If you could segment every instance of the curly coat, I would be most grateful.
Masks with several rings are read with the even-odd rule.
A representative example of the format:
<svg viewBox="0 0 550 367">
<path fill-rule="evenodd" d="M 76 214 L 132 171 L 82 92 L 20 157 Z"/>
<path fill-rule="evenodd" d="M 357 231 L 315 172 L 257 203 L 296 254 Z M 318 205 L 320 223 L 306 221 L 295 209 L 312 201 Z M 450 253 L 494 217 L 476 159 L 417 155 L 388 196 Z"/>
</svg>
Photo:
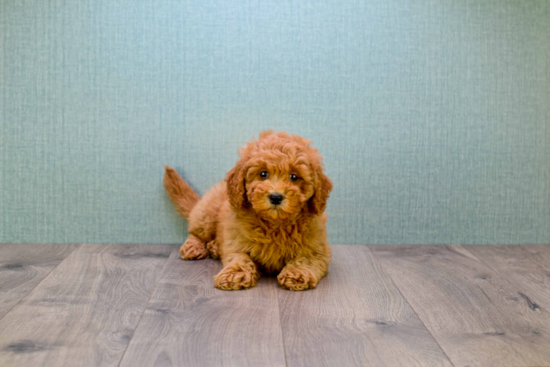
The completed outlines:
<svg viewBox="0 0 550 367">
<path fill-rule="evenodd" d="M 282 287 L 292 290 L 303 290 L 314 287 L 326 274 L 332 256 L 327 239 L 325 225 L 327 217 L 324 212 L 332 185 L 331 180 L 324 174 L 322 160 L 317 150 L 310 146 L 310 141 L 295 135 L 267 131 L 262 133 L 257 141 L 250 142 L 239 151 L 240 158 L 234 167 L 228 172 L 225 180 L 215 185 L 201 199 L 173 168 L 165 166 L 164 187 L 182 217 L 188 218 L 190 235 L 179 251 L 183 259 L 190 260 L 210 257 L 222 260 L 223 268 L 215 278 L 215 287 L 225 290 L 247 289 L 256 285 L 261 273 L 268 274 L 278 274 L 277 279 Z M 274 193 L 283 198 L 280 203 L 272 201 Z"/>
</svg>

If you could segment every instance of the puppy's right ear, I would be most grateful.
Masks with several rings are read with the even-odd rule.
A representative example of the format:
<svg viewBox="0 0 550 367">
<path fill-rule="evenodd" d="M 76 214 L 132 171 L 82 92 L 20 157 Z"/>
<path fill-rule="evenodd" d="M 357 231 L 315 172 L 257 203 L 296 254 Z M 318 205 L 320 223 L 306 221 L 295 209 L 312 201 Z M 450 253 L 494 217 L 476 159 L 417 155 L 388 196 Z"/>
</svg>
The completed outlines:
<svg viewBox="0 0 550 367">
<path fill-rule="evenodd" d="M 244 206 L 247 201 L 245 182 L 245 163 L 242 159 L 237 162 L 237 164 L 228 172 L 225 180 L 227 185 L 227 191 L 229 198 L 230 204 L 235 208 L 240 208 Z"/>
</svg>

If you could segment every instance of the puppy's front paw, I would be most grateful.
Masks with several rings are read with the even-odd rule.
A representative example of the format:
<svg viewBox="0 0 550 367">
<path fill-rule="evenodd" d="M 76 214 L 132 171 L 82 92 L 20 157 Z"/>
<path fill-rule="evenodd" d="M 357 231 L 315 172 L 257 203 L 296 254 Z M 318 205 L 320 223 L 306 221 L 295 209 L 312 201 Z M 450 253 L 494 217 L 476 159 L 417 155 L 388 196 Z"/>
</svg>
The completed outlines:
<svg viewBox="0 0 550 367">
<path fill-rule="evenodd" d="M 186 241 L 181 247 L 179 251 L 181 256 L 185 260 L 196 260 L 205 258 L 209 257 L 209 253 L 204 244 L 201 240 L 195 237 L 190 236 Z"/>
<path fill-rule="evenodd" d="M 318 282 L 314 274 L 309 270 L 305 268 L 297 268 L 287 269 L 285 267 L 277 277 L 279 283 L 282 287 L 290 290 L 297 291 L 305 290 L 310 288 L 314 288 Z"/>
<path fill-rule="evenodd" d="M 215 286 L 220 289 L 225 290 L 235 290 L 246 289 L 257 285 L 257 274 L 255 274 L 243 269 L 236 270 L 232 269 L 223 269 L 215 278 Z"/>
</svg>

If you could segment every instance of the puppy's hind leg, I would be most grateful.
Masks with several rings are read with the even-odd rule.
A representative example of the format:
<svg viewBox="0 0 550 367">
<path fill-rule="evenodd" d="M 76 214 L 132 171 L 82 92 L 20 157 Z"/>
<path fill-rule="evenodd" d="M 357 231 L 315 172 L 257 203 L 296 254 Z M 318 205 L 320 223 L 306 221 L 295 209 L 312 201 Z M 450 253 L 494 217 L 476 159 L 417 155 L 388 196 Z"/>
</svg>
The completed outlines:
<svg viewBox="0 0 550 367">
<path fill-rule="evenodd" d="M 180 252 L 182 259 L 187 260 L 194 260 L 203 259 L 209 257 L 209 252 L 206 247 L 206 244 L 200 239 L 194 235 L 190 234 L 185 243 L 181 247 L 179 252 Z"/>
<path fill-rule="evenodd" d="M 195 243 L 200 241 L 203 245 L 200 248 L 201 257 L 195 258 L 204 258 L 210 256 L 219 260 L 218 246 L 216 240 L 216 235 L 218 223 L 218 217 L 221 205 L 225 202 L 226 195 L 224 183 L 218 183 L 206 193 L 193 209 L 189 218 L 189 231 L 191 234 L 188 241 Z M 186 245 L 185 243 L 181 250 L 183 251 Z M 195 250 L 193 254 L 197 252 Z"/>
</svg>

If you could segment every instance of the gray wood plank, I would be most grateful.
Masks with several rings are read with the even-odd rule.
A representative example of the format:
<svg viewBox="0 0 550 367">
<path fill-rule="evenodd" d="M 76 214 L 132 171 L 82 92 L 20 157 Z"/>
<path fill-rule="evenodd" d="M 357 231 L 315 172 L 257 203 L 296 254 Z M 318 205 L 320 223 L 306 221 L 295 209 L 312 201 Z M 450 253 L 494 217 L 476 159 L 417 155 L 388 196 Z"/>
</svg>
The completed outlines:
<svg viewBox="0 0 550 367">
<path fill-rule="evenodd" d="M 257 286 L 247 290 L 235 291 L 222 291 L 215 288 L 213 278 L 221 268 L 221 262 L 210 259 L 195 261 L 182 261 L 176 249 L 171 256 L 164 273 L 124 356 L 121 366 L 237 366 L 285 366 L 284 354 L 277 302 L 277 285 L 274 278 L 261 278 Z"/>
<path fill-rule="evenodd" d="M 28 293 L 34 288 L 64 259 L 77 247 L 77 245 L 65 244 L 0 244 L 0 320 L 11 309 Z"/>
<path fill-rule="evenodd" d="M 451 364 L 433 338 L 390 279 L 383 271 L 368 248 L 364 246 L 332 245 L 333 257 L 328 276 L 322 280 L 315 289 L 302 292 L 293 292 L 279 289 L 280 311 L 288 366 L 450 366 Z"/>
<path fill-rule="evenodd" d="M 471 246 L 467 248 L 474 255 L 521 290 L 517 295 L 518 298 L 523 298 L 525 302 L 533 308 L 539 307 L 550 312 L 550 271 L 537 264 L 541 258 L 539 253 L 532 253 L 533 249 L 529 250 L 531 246 L 519 245 L 499 245 L 501 246 L 492 245 L 490 246 Z M 529 293 L 529 297 L 525 296 Z"/>
<path fill-rule="evenodd" d="M 526 299 L 532 299 L 531 293 L 515 285 L 486 265 L 465 248 L 461 246 L 370 246 L 385 270 L 390 276 L 451 360 L 455 366 L 536 366 L 550 365 L 550 315 L 539 308 L 531 307 Z"/>
<path fill-rule="evenodd" d="M 82 245 L 70 255 L 0 321 L 0 366 L 29 366 L 40 365 L 63 366 L 113 366 L 118 364 L 159 278 L 169 255 L 176 246 L 156 245 Z"/>
<path fill-rule="evenodd" d="M 530 259 L 544 269 L 550 278 L 550 244 L 545 245 L 532 245 L 522 246 L 522 248 L 530 254 Z"/>
</svg>

